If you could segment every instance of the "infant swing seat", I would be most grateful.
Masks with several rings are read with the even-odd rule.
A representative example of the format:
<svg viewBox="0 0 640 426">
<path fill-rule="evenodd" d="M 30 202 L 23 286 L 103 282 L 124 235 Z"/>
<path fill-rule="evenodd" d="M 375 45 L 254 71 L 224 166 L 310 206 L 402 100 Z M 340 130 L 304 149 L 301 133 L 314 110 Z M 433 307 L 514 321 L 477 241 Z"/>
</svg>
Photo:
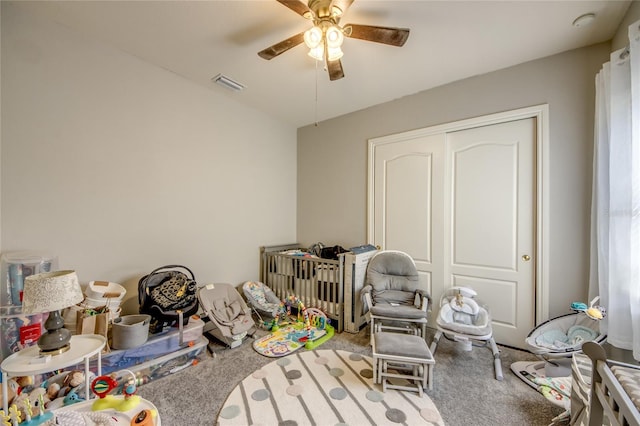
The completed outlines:
<svg viewBox="0 0 640 426">
<path fill-rule="evenodd" d="M 490 315 L 487 308 L 480 305 L 475 298 L 477 293 L 472 288 L 462 287 L 452 287 L 443 294 L 440 303 L 440 309 L 436 321 L 437 330 L 429 350 L 435 354 L 438 342 L 443 335 L 463 344 L 466 350 L 472 350 L 473 341 L 480 341 L 490 345 L 494 359 L 495 376 L 496 380 L 502 380 L 503 376 L 499 351 L 493 337 Z"/>
<path fill-rule="evenodd" d="M 203 287 L 199 288 L 197 294 L 201 307 L 206 314 L 204 331 L 231 348 L 235 348 L 241 345 L 246 336 L 253 331 L 255 324 L 251 316 L 251 311 L 235 288 L 231 284 L 221 283 L 208 284 Z"/>
<path fill-rule="evenodd" d="M 535 380 L 551 377 L 567 377 L 571 375 L 571 359 L 573 354 L 581 352 L 583 344 L 588 341 L 593 341 L 601 345 L 606 339 L 606 334 L 600 333 L 600 323 L 597 318 L 592 316 L 585 309 L 554 318 L 542 323 L 530 332 L 525 341 L 530 352 L 539 357 L 541 361 L 521 361 L 511 364 L 511 370 L 526 383 L 538 390 L 539 386 Z M 592 304 L 598 300 L 594 299 Z"/>
<path fill-rule="evenodd" d="M 280 307 L 281 301 L 270 288 L 261 282 L 246 281 L 242 287 L 244 296 L 245 296 L 249 304 L 264 326 L 266 326 L 267 322 L 272 320 L 278 316 Z M 263 316 L 268 318 L 263 318 Z"/>
</svg>

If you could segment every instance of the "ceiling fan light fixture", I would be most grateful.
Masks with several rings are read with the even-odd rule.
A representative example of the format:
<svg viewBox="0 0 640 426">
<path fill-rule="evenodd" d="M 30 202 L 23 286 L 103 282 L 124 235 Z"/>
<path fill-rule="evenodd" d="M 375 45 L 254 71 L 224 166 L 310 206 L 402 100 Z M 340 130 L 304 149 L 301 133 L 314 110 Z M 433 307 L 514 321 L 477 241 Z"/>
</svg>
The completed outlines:
<svg viewBox="0 0 640 426">
<path fill-rule="evenodd" d="M 322 41 L 323 35 L 322 29 L 316 26 L 315 26 L 304 32 L 304 41 L 306 45 L 309 49 L 313 49 L 317 47 L 322 45 Z"/>
<path fill-rule="evenodd" d="M 318 61 L 322 61 L 324 58 L 324 47 L 321 43 L 319 45 L 315 47 L 310 49 L 308 53 L 309 56 Z"/>
<path fill-rule="evenodd" d="M 344 35 L 341 30 L 337 25 L 333 25 L 328 27 L 325 33 L 326 41 L 327 39 L 327 44 L 329 48 L 340 48 L 343 43 L 344 39 Z"/>
<path fill-rule="evenodd" d="M 335 47 L 328 47 L 327 52 L 327 60 L 330 61 L 335 61 L 343 57 L 343 52 L 339 46 Z"/>
</svg>

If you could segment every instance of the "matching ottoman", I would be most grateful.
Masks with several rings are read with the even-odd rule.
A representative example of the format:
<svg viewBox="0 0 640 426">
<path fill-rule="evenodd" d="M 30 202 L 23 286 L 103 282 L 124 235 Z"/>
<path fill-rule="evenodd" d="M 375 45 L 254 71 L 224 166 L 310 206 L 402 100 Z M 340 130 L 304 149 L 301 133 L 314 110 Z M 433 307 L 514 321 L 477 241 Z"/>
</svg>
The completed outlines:
<svg viewBox="0 0 640 426">
<path fill-rule="evenodd" d="M 383 387 L 383 393 L 387 388 L 418 392 L 421 397 L 425 388 L 432 389 L 432 378 L 435 361 L 423 337 L 409 334 L 388 332 L 375 332 L 372 346 L 373 356 L 373 383 L 381 383 Z M 393 384 L 388 381 L 389 378 L 405 379 L 414 385 L 405 385 Z"/>
</svg>

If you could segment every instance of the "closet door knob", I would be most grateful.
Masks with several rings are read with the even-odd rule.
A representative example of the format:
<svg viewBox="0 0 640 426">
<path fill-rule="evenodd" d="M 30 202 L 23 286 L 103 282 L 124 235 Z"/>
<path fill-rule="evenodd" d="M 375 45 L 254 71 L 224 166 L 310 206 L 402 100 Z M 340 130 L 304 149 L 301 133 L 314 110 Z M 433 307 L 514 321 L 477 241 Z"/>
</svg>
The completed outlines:
<svg viewBox="0 0 640 426">
<path fill-rule="evenodd" d="M 525 261 L 529 261 L 531 259 L 529 255 L 526 254 L 522 256 L 522 260 Z"/>
</svg>

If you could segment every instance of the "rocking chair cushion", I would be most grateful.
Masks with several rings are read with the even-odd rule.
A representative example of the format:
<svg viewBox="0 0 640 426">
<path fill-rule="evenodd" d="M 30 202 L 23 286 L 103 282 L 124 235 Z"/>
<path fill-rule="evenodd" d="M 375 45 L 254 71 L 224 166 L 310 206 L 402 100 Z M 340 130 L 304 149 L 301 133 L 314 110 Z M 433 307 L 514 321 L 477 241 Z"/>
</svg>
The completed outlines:
<svg viewBox="0 0 640 426">
<path fill-rule="evenodd" d="M 414 306 L 400 305 L 394 305 L 386 303 L 379 303 L 370 308 L 370 310 L 373 315 L 384 317 L 407 319 L 407 320 L 427 318 L 427 312 L 424 311 Z"/>
<path fill-rule="evenodd" d="M 384 332 L 378 332 L 374 334 L 376 353 L 381 355 L 396 356 L 428 360 L 433 360 L 433 356 L 430 351 L 424 339 L 418 336 L 400 333 Z"/>
</svg>

